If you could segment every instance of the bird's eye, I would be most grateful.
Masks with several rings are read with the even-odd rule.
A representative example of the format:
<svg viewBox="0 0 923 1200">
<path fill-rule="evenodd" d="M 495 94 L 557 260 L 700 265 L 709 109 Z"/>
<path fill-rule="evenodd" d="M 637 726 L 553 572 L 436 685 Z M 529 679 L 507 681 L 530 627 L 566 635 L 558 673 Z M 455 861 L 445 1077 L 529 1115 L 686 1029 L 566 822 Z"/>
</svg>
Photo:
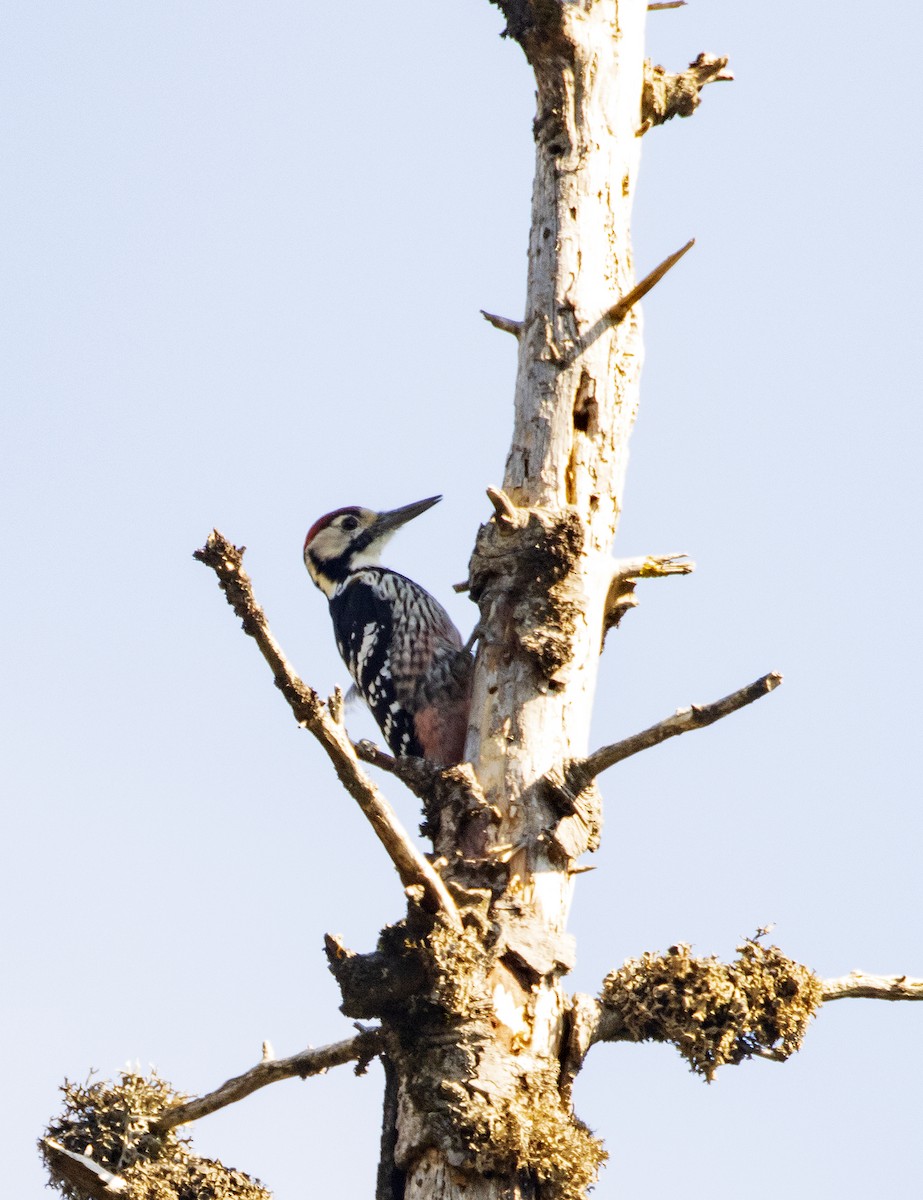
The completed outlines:
<svg viewBox="0 0 923 1200">
<path fill-rule="evenodd" d="M 343 529 L 347 531 L 352 531 L 356 529 L 359 523 L 357 518 L 354 516 L 347 516 L 343 518 L 341 525 Z"/>
</svg>

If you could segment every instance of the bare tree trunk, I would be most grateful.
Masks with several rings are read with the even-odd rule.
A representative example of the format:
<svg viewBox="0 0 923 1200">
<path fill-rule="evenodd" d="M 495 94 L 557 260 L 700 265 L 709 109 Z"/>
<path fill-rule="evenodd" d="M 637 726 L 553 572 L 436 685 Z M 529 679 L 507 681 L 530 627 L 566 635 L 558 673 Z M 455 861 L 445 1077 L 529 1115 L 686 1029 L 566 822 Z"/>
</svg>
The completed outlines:
<svg viewBox="0 0 923 1200">
<path fill-rule="evenodd" d="M 499 939 L 487 977 L 490 1038 L 449 1077 L 463 1098 L 460 1126 L 466 1128 L 472 1106 L 485 1124 L 515 1125 L 519 1151 L 511 1144 L 493 1156 L 483 1145 L 473 1156 L 433 1135 L 429 1120 L 408 1101 L 401 1114 L 398 1148 L 410 1198 L 582 1195 L 595 1177 L 600 1148 L 570 1113 L 561 1063 L 568 1001 L 560 980 L 574 959 L 566 929 L 575 860 L 597 833 L 594 812 L 564 816 L 552 801 L 547 777 L 586 749 L 611 567 L 609 555 L 620 507 L 630 430 L 637 410 L 642 331 L 636 308 L 617 323 L 608 314 L 633 285 L 630 216 L 639 160 L 645 0 L 597 0 L 592 4 L 502 4 L 510 34 L 519 40 L 535 72 L 537 86 L 536 153 L 525 316 L 514 327 L 519 339 L 514 432 L 495 518 L 480 531 L 469 581 L 482 615 L 468 756 L 489 817 L 458 835 L 469 863 L 451 863 L 451 846 L 437 837 L 437 845 L 466 884 L 491 888 L 485 916 Z M 493 860 L 488 872 L 469 861 L 481 854 Z M 541 1127 L 542 1112 L 558 1125 L 557 1133 Z"/>
<path fill-rule="evenodd" d="M 547 821 L 530 790 L 551 768 L 586 749 L 611 565 L 609 555 L 619 512 L 630 431 L 636 414 L 642 352 L 640 318 L 635 308 L 617 325 L 606 316 L 633 284 L 630 215 L 638 164 L 645 4 L 636 0 L 601 0 L 591 6 L 553 6 L 555 18 L 523 39 L 537 79 L 536 152 L 526 312 L 520 337 L 513 437 L 503 487 L 517 509 L 483 529 L 473 564 L 473 579 L 487 579 L 480 593 L 483 632 L 473 709 L 480 721 L 470 749 L 481 787 L 503 815 L 497 835 L 506 842 L 532 841 Z M 557 927 L 566 919 L 566 874 L 554 863 L 546 916 Z M 548 870 L 547 852 L 517 858 L 524 893 L 535 887 L 535 876 Z"/>
</svg>

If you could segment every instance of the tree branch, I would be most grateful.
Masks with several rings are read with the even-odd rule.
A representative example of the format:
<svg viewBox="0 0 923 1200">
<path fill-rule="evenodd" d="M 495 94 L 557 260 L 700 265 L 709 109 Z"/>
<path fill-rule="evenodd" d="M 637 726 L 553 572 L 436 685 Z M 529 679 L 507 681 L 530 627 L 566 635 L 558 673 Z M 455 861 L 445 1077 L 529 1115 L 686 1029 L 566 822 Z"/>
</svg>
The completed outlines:
<svg viewBox="0 0 923 1200">
<path fill-rule="evenodd" d="M 625 613 L 639 604 L 635 591 L 637 580 L 689 574 L 695 569 L 695 563 L 684 553 L 678 552 L 673 554 L 654 556 L 642 556 L 614 561 L 605 603 L 603 622 L 603 644 L 610 629 L 618 626 Z"/>
<path fill-rule="evenodd" d="M 612 564 L 612 584 L 639 579 L 659 578 L 671 575 L 684 575 L 692 573 L 696 565 L 685 552 L 672 552 L 664 555 L 645 555 L 622 559 L 614 560 Z"/>
<path fill-rule="evenodd" d="M 484 310 L 480 310 L 481 314 L 486 321 L 498 330 L 509 333 L 518 338 L 521 336 L 523 328 L 523 322 L 518 320 L 504 317 L 490 313 Z"/>
<path fill-rule="evenodd" d="M 923 979 L 911 978 L 905 975 L 893 976 L 881 976 L 869 975 L 858 971 L 854 971 L 849 974 L 841 977 L 821 981 L 823 991 L 822 998 L 824 1002 L 845 998 L 866 998 L 886 1000 L 923 1000 Z"/>
<path fill-rule="evenodd" d="M 78 1189 L 77 1194 L 91 1197 L 95 1200 L 108 1200 L 112 1197 L 125 1193 L 129 1185 L 125 1178 L 108 1170 L 97 1163 L 90 1156 L 76 1153 L 63 1146 L 55 1138 L 45 1137 L 40 1143 L 50 1175 L 55 1183 L 64 1182 Z"/>
<path fill-rule="evenodd" d="M 695 238 L 688 241 L 683 247 L 666 258 L 613 306 L 605 315 L 605 319 L 614 324 L 619 323 L 628 313 L 668 272 L 695 244 Z"/>
<path fill-rule="evenodd" d="M 570 1039 L 567 1047 L 569 1054 L 566 1064 L 571 1078 L 575 1077 L 590 1047 L 601 1042 L 668 1040 L 656 1026 L 650 1008 L 645 1008 L 645 1021 L 640 1023 L 627 1019 L 624 1007 L 584 995 L 573 996 Z M 923 1001 L 923 980 L 905 976 L 874 976 L 855 971 L 845 976 L 824 980 L 816 979 L 818 1005 L 842 998 L 864 998 L 893 1001 Z M 758 1046 L 747 1043 L 747 1055 L 782 1063 L 790 1056 L 785 1050 L 774 1046 Z M 716 1009 L 727 1008 L 727 995 L 721 994 L 716 1001 Z M 645 955 L 640 962 L 647 966 L 657 962 L 655 956 Z M 694 1031 L 707 1027 L 709 1022 L 695 1018 Z M 793 971 L 806 973 L 806 969 L 790 963 Z M 689 979 L 684 980 L 684 993 L 689 993 Z M 616 972 L 606 980 L 607 985 L 620 974 Z M 670 953 L 674 954 L 685 947 L 673 947 Z M 710 960 L 715 968 L 721 968 L 716 960 Z M 666 995 L 671 989 L 664 990 L 660 979 L 661 991 Z M 778 953 L 773 946 L 769 953 Z"/>
<path fill-rule="evenodd" d="M 236 547 L 215 530 L 209 537 L 205 547 L 195 552 L 194 557 L 214 570 L 229 603 L 241 620 L 245 632 L 254 639 L 272 671 L 276 685 L 283 694 L 299 724 L 310 731 L 327 753 L 343 786 L 358 803 L 395 866 L 404 888 L 421 889 L 423 905 L 431 911 L 441 911 L 454 928 L 461 929 L 461 923 L 457 908 L 442 879 L 409 837 L 386 800 L 362 769 L 345 730 L 318 695 L 297 676 L 269 629 L 265 614 L 255 600 L 250 579 L 242 567 L 243 548 Z"/>
<path fill-rule="evenodd" d="M 280 1080 L 297 1077 L 304 1079 L 349 1062 L 365 1063 L 378 1054 L 381 1048 L 379 1030 L 372 1028 L 352 1038 L 320 1048 L 309 1048 L 285 1059 L 265 1059 L 243 1074 L 228 1080 L 212 1092 L 167 1110 L 152 1125 L 151 1132 L 158 1133 L 192 1122 L 239 1101 L 263 1087 Z M 890 1000 L 923 1000 L 923 980 L 900 976 L 873 976 L 856 971 L 845 976 L 821 981 L 822 1002 L 851 997 Z M 574 1057 L 578 1062 L 584 1057 L 590 1045 L 601 1041 L 636 1040 L 619 1013 L 587 996 L 579 996 L 582 1006 L 582 1034 Z"/>
<path fill-rule="evenodd" d="M 577 795 L 603 771 L 620 761 L 675 736 L 707 726 L 768 694 L 783 682 L 781 674 L 771 673 L 717 701 L 704 706 L 692 706 L 682 709 L 655 725 L 619 742 L 602 747 L 584 759 L 574 760 L 564 766 L 563 787 L 566 793 Z"/>
<path fill-rule="evenodd" d="M 612 326 L 620 323 L 637 303 L 664 277 L 695 244 L 695 239 L 692 239 L 681 248 L 666 258 L 636 285 L 632 288 L 614 305 L 603 311 L 602 315 L 582 334 L 570 345 L 565 354 L 555 349 L 555 357 L 561 361 L 563 367 L 570 366 L 605 334 L 611 331 Z"/>
<path fill-rule="evenodd" d="M 649 60 L 645 62 L 644 81 L 642 96 L 642 125 L 638 134 L 643 134 L 653 126 L 660 125 L 676 116 L 690 117 L 701 101 L 700 91 L 708 83 L 733 80 L 733 73 L 727 70 L 728 58 L 702 53 L 683 73 L 670 74 L 661 66 L 652 65 Z"/>
<path fill-rule="evenodd" d="M 369 739 L 363 739 L 353 745 L 357 758 L 366 763 L 396 777 L 412 792 L 421 799 L 426 799 L 438 784 L 442 774 L 442 769 L 423 758 L 411 757 L 395 757 L 384 751 Z"/>
<path fill-rule="evenodd" d="M 243 1099 L 263 1087 L 280 1080 L 297 1077 L 304 1079 L 310 1076 L 323 1073 L 332 1067 L 355 1061 L 364 1064 L 376 1056 L 381 1050 L 379 1030 L 374 1029 L 365 1031 L 352 1038 L 320 1048 L 309 1048 L 293 1056 L 283 1059 L 265 1059 L 243 1074 L 228 1080 L 217 1089 L 203 1096 L 166 1110 L 152 1125 L 152 1132 L 161 1133 L 199 1119 Z"/>
</svg>

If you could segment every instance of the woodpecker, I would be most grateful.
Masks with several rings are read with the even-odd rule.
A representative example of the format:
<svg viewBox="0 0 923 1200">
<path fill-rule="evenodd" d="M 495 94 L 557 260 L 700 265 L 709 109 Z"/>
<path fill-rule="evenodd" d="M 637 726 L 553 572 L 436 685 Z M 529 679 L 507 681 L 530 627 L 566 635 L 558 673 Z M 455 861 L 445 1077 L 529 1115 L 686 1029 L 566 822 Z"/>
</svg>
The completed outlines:
<svg viewBox="0 0 923 1200">
<path fill-rule="evenodd" d="M 304 545 L 304 563 L 314 583 L 328 598 L 337 646 L 351 676 L 395 756 L 422 756 L 441 765 L 453 765 L 463 758 L 468 717 L 473 660 L 444 607 L 413 580 L 379 564 L 382 547 L 399 528 L 437 503 L 442 496 L 436 496 L 383 513 L 356 506 L 337 509 L 321 517 L 308 531 Z"/>
</svg>

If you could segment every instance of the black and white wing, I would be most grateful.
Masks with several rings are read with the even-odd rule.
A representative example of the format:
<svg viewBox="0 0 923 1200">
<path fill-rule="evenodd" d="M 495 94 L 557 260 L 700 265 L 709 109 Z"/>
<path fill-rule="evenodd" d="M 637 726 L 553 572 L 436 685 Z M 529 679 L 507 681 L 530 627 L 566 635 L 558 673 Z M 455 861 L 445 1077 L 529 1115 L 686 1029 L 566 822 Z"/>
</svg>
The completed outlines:
<svg viewBox="0 0 923 1200">
<path fill-rule="evenodd" d="M 422 756 L 423 750 L 416 737 L 412 710 L 400 701 L 392 667 L 394 619 L 393 603 L 380 585 L 379 572 L 367 568 L 349 577 L 330 600 L 330 610 L 338 649 L 359 691 L 372 713 L 391 751 L 400 756 Z"/>
</svg>

